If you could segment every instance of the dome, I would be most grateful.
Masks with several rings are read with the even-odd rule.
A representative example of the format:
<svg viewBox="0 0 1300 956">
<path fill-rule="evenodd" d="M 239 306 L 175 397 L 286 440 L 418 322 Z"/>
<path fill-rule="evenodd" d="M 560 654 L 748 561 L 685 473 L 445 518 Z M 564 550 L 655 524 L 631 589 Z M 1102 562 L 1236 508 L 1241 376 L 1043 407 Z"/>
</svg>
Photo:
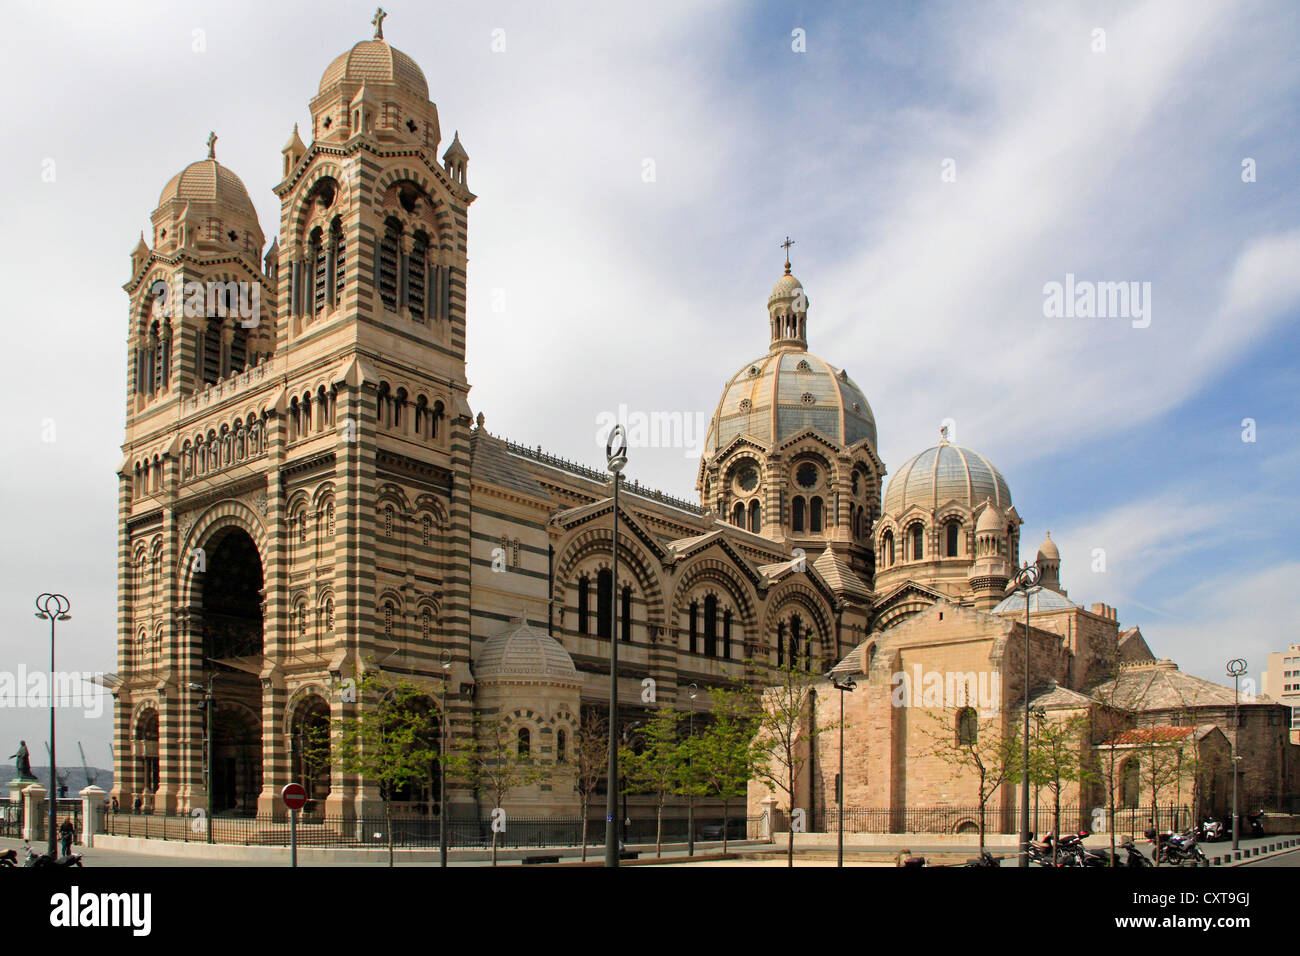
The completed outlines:
<svg viewBox="0 0 1300 956">
<path fill-rule="evenodd" d="M 503 631 L 485 642 L 474 662 L 474 676 L 480 680 L 519 678 L 528 679 L 543 679 L 547 678 L 576 683 L 580 681 L 578 672 L 569 654 L 557 640 L 517 618 Z"/>
<path fill-rule="evenodd" d="M 866 438 L 874 449 L 877 438 L 875 418 L 862 390 L 843 372 L 811 353 L 794 349 L 781 349 L 748 363 L 728 381 L 710 426 L 705 448 L 706 456 L 720 450 L 738 436 L 745 435 L 764 445 L 777 445 L 811 427 L 837 444 L 850 446 Z M 777 283 L 778 290 L 786 278 L 799 285 L 793 277 L 785 277 Z"/>
<path fill-rule="evenodd" d="M 986 506 L 982 512 L 976 524 L 976 533 L 1001 533 L 1003 529 L 1003 513 L 986 498 Z"/>
<path fill-rule="evenodd" d="M 214 159 L 210 158 L 192 163 L 169 181 L 162 191 L 157 206 L 161 208 L 174 199 L 183 202 L 210 203 L 220 205 L 256 221 L 256 214 L 251 200 L 243 183 L 237 175 Z"/>
<path fill-rule="evenodd" d="M 394 83 L 427 101 L 429 97 L 427 81 L 421 69 L 412 58 L 380 38 L 360 42 L 331 62 L 322 76 L 319 87 L 319 94 L 340 82 L 361 83 Z"/>
<path fill-rule="evenodd" d="M 1076 608 L 1078 606 L 1056 591 L 1043 587 L 1037 587 L 1030 591 L 1030 613 Z M 992 609 L 992 613 L 1024 612 L 1025 600 L 1023 592 L 1017 591 L 1004 599 Z"/>
<path fill-rule="evenodd" d="M 769 301 L 769 306 L 774 300 L 792 298 L 803 292 L 803 287 L 799 280 L 787 271 L 774 285 Z"/>
<path fill-rule="evenodd" d="M 1048 531 L 1045 539 L 1038 549 L 1037 556 L 1040 560 L 1060 561 L 1060 551 L 1050 537 L 1050 531 Z"/>
<path fill-rule="evenodd" d="M 1004 512 L 1011 504 L 1011 495 L 1004 477 L 987 459 L 976 452 L 942 441 L 938 446 L 926 450 L 904 463 L 890 480 L 883 499 L 883 513 L 898 516 L 915 504 L 928 511 L 935 510 L 950 501 L 972 509 L 989 500 Z"/>
</svg>

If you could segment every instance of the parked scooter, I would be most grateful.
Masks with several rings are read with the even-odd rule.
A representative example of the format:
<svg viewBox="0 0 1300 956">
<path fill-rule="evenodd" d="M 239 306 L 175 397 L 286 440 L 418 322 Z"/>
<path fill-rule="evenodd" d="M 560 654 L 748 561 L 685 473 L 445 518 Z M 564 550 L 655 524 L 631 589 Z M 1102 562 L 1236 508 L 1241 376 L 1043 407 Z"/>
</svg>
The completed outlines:
<svg viewBox="0 0 1300 956">
<path fill-rule="evenodd" d="M 1118 865 L 1134 868 L 1154 867 L 1154 865 L 1150 859 L 1136 847 L 1132 839 L 1121 842 L 1117 848 L 1126 851 L 1127 855 L 1126 860 Z"/>
<path fill-rule="evenodd" d="M 1208 816 L 1197 829 L 1197 837 L 1202 842 L 1216 842 L 1225 839 L 1226 829 L 1223 821 Z"/>
<path fill-rule="evenodd" d="M 1061 853 L 1056 853 L 1057 861 L 1053 861 L 1053 847 L 1055 840 L 1053 833 L 1049 832 L 1044 834 L 1042 839 L 1037 841 L 1031 839 L 1028 845 L 1028 862 L 1032 865 L 1051 867 L 1064 865 Z"/>
<path fill-rule="evenodd" d="M 11 868 L 17 866 L 17 853 L 15 849 L 11 848 L 0 854 L 0 867 Z"/>
<path fill-rule="evenodd" d="M 964 866 L 969 867 L 1000 867 L 1001 863 L 1000 859 L 994 856 L 989 851 L 985 851 L 978 857 L 968 859 Z"/>
<path fill-rule="evenodd" d="M 1252 813 L 1246 815 L 1246 821 L 1249 827 L 1249 835 L 1252 837 L 1264 837 L 1263 818 L 1264 813 L 1261 809 Z"/>
</svg>

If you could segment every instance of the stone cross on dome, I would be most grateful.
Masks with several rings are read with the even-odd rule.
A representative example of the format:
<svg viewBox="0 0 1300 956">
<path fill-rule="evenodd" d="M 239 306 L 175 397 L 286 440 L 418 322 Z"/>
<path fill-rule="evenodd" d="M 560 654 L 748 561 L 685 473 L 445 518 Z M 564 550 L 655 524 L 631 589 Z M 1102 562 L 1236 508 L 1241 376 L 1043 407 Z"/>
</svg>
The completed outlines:
<svg viewBox="0 0 1300 956">
<path fill-rule="evenodd" d="M 789 257 L 789 248 L 796 242 L 787 235 L 784 242 L 779 245 L 785 249 L 785 274 L 790 275 L 791 265 Z"/>
<path fill-rule="evenodd" d="M 207 158 L 210 160 L 215 160 L 215 144 L 218 138 L 214 131 L 211 130 L 207 141 L 208 150 L 208 154 Z"/>
<path fill-rule="evenodd" d="M 384 20 L 388 15 L 380 6 L 376 11 L 371 23 L 375 28 L 374 40 L 379 40 L 383 39 L 382 25 Z"/>
</svg>

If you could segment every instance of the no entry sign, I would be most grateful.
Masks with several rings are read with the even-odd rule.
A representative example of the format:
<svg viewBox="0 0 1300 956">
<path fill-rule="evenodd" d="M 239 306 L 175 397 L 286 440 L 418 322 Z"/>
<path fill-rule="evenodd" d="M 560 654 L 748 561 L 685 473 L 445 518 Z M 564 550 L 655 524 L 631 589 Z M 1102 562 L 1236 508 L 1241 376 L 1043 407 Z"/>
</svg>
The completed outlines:
<svg viewBox="0 0 1300 956">
<path fill-rule="evenodd" d="M 299 810 L 306 804 L 307 796 L 305 789 L 301 784 L 295 783 L 290 783 L 283 787 L 280 795 L 283 803 L 289 810 Z"/>
</svg>

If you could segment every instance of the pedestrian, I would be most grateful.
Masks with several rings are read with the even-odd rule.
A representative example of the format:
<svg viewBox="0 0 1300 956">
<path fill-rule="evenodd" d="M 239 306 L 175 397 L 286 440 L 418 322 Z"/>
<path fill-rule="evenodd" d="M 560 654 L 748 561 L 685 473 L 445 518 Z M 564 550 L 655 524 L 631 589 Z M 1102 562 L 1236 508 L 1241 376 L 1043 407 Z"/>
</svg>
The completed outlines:
<svg viewBox="0 0 1300 956">
<path fill-rule="evenodd" d="M 113 796 L 111 802 L 111 810 L 114 815 L 120 812 L 119 799 L 115 796 Z"/>
<path fill-rule="evenodd" d="M 133 805 L 133 813 L 138 814 L 141 812 L 143 804 L 141 796 L 137 796 L 134 800 Z"/>
<path fill-rule="evenodd" d="M 59 829 L 61 848 L 61 855 L 66 857 L 71 854 L 71 849 L 75 834 L 75 829 L 74 825 L 70 819 L 65 818 Z"/>
</svg>

